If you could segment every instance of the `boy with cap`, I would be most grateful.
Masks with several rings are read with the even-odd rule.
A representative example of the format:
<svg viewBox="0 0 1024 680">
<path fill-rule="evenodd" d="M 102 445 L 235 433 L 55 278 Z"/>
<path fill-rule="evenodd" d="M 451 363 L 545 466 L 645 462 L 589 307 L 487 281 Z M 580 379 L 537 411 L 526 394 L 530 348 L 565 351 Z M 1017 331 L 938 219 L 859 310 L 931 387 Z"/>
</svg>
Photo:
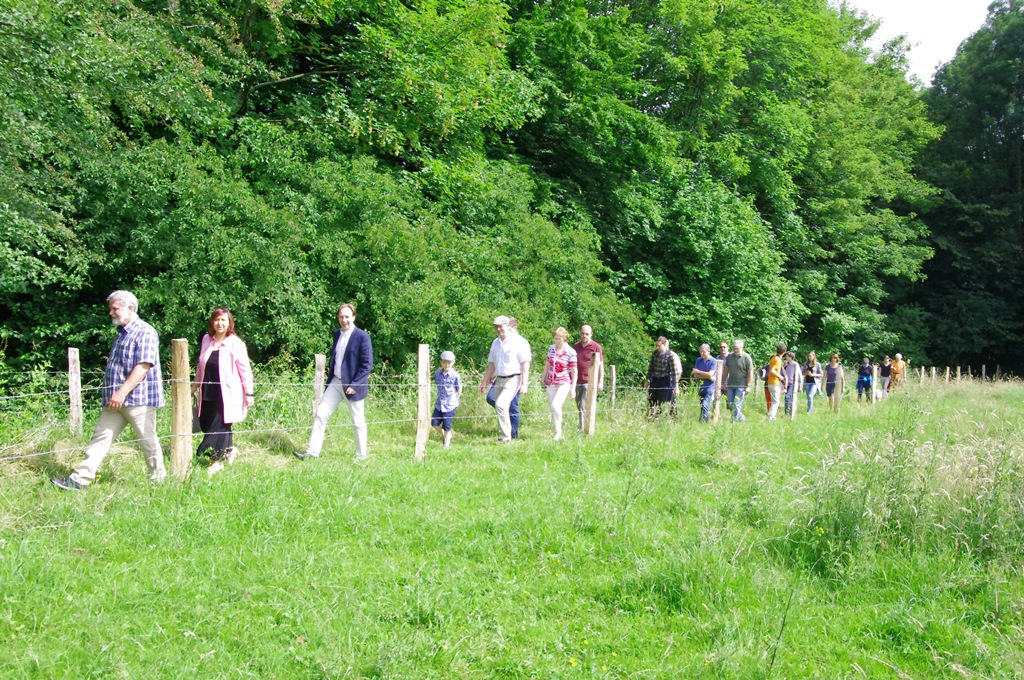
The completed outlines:
<svg viewBox="0 0 1024 680">
<path fill-rule="evenodd" d="M 453 422 L 463 388 L 460 375 L 454 370 L 455 354 L 450 351 L 442 351 L 440 358 L 441 368 L 435 372 L 434 381 L 437 388 L 437 397 L 431 422 L 432 426 L 443 436 L 444 448 L 450 448 Z"/>
</svg>

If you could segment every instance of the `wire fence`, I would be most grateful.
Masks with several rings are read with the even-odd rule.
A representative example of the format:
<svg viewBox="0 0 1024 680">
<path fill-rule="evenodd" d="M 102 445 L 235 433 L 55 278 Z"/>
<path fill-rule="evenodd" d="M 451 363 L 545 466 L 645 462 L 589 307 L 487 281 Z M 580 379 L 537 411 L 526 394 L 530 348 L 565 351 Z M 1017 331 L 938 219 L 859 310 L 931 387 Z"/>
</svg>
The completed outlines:
<svg viewBox="0 0 1024 680">
<path fill-rule="evenodd" d="M 687 376 L 679 381 L 679 393 L 671 404 L 655 409 L 645 401 L 649 391 L 639 375 L 620 380 L 614 387 L 605 386 L 604 406 L 598 406 L 594 412 L 599 416 L 642 413 L 650 415 L 668 410 L 674 412 L 682 408 L 676 403 L 690 401 L 699 409 L 697 393 L 704 380 Z M 314 380 L 300 376 L 253 381 L 258 402 L 268 416 L 279 410 L 292 422 L 303 417 L 311 419 L 310 407 L 313 402 Z M 421 382 L 409 376 L 397 375 L 370 380 L 367 384 L 383 418 L 366 423 L 368 427 L 418 423 L 415 398 L 403 393 L 420 390 Z M 59 382 L 64 388 L 0 395 L 0 414 L 14 410 L 27 403 L 42 402 L 49 406 L 65 405 L 69 394 L 69 373 L 56 371 L 23 371 L 0 374 L 0 379 L 8 375 L 30 376 L 34 385 L 47 382 Z M 49 450 L 24 453 L 7 453 L 29 446 L 28 438 L 0 447 L 0 463 L 73 452 L 84 450 L 89 445 L 78 445 Z M 286 434 L 311 431 L 312 424 L 292 425 L 272 416 L 272 426 L 233 430 L 231 434 L 243 437 L 264 434 Z M 103 370 L 80 371 L 92 383 L 79 388 L 83 399 L 97 403 L 103 388 Z M 744 409 L 748 415 L 759 409 L 769 409 L 763 383 L 759 383 L 745 396 Z M 910 373 L 904 382 L 919 380 L 922 384 L 948 381 L 951 373 L 948 369 L 943 373 Z M 485 414 L 455 415 L 453 421 L 468 423 L 494 419 L 494 412 Z M 533 420 L 550 417 L 550 410 L 519 412 L 519 420 Z M 462 382 L 468 392 L 483 379 L 482 373 L 470 372 Z M 799 408 L 805 394 L 794 391 L 783 400 L 791 402 L 792 408 Z M 351 422 L 328 425 L 328 431 L 352 428 Z M 844 397 L 853 397 L 855 381 L 845 384 Z M 562 417 L 574 417 L 572 402 L 568 399 Z M 958 369 L 956 380 L 975 380 L 981 377 L 968 373 L 965 377 Z M 165 388 L 182 380 L 165 377 L 162 381 Z M 220 383 L 188 381 L 193 388 Z M 158 435 L 158 440 L 167 441 L 182 435 Z M 140 443 L 141 439 L 119 440 L 122 445 Z M 434 394 L 437 385 L 432 380 L 427 383 Z M 535 390 L 540 378 L 532 380 Z"/>
</svg>

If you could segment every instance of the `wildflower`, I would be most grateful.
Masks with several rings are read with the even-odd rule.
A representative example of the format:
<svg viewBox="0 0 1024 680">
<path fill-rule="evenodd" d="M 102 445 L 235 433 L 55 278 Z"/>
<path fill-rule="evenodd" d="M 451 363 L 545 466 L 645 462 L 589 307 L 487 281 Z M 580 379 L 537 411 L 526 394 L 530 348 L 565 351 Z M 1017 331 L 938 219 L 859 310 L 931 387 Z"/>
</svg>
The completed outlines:
<svg viewBox="0 0 1024 680">
<path fill-rule="evenodd" d="M 571 666 L 576 667 L 577 665 L 577 661 L 574 657 L 570 657 L 569 660 Z"/>
</svg>

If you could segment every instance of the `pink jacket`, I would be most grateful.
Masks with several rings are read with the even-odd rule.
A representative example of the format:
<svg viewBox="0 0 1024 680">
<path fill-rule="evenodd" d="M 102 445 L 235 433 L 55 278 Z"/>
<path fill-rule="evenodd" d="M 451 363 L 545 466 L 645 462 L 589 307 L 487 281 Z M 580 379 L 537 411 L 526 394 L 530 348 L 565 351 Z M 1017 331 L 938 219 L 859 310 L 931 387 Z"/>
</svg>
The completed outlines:
<svg viewBox="0 0 1024 680">
<path fill-rule="evenodd" d="M 228 335 L 220 346 L 219 361 L 221 393 L 224 406 L 223 418 L 225 423 L 235 423 L 244 420 L 250 399 L 246 399 L 246 394 L 253 394 L 253 377 L 245 343 L 235 335 Z M 214 348 L 214 339 L 208 334 L 203 334 L 196 372 L 196 382 L 200 384 L 200 395 L 207 361 Z M 202 402 L 200 397 L 199 404 L 200 410 Z"/>
</svg>

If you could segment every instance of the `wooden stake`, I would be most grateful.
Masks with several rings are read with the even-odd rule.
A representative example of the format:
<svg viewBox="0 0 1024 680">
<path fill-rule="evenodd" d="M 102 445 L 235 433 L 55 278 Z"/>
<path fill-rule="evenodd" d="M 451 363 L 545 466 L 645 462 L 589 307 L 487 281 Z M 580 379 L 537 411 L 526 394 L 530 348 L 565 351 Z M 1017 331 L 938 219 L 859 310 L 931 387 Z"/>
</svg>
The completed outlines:
<svg viewBox="0 0 1024 680">
<path fill-rule="evenodd" d="M 994 378 L 996 381 L 1000 380 L 1001 376 L 1001 368 L 999 364 L 997 364 Z"/>
<path fill-rule="evenodd" d="M 592 361 L 589 375 L 584 414 L 584 432 L 587 436 L 595 434 L 596 416 L 596 409 L 598 377 L 602 364 L 602 356 L 596 353 L 592 355 Z M 613 368 L 613 386 L 614 384 L 614 366 Z"/>
<path fill-rule="evenodd" d="M 611 365 L 611 407 L 614 409 L 616 402 L 616 382 L 617 376 L 616 365 Z"/>
<path fill-rule="evenodd" d="M 68 373 L 69 411 L 69 425 L 72 436 L 80 437 L 82 433 L 83 413 L 79 352 L 78 348 L 68 347 Z"/>
<path fill-rule="evenodd" d="M 803 391 L 803 374 L 800 363 L 795 361 L 796 367 L 796 372 L 795 370 L 796 379 L 793 388 L 793 394 L 791 402 L 790 416 L 791 420 L 795 420 L 797 416 L 799 396 Z"/>
<path fill-rule="evenodd" d="M 425 457 L 425 449 L 429 434 L 431 413 L 430 404 L 430 360 L 428 344 L 419 344 L 418 349 L 417 376 L 418 393 L 417 412 L 417 424 L 414 456 L 417 461 L 423 461 Z"/>
<path fill-rule="evenodd" d="M 981 370 L 981 378 L 983 381 L 986 380 L 987 375 L 986 370 L 986 365 L 982 363 Z"/>
<path fill-rule="evenodd" d="M 959 383 L 961 379 L 961 367 L 957 365 L 956 370 L 956 381 Z"/>
<path fill-rule="evenodd" d="M 188 341 L 184 339 L 172 339 L 172 365 L 171 378 L 172 406 L 172 420 L 170 454 L 170 474 L 184 480 L 188 475 L 192 457 L 192 408 L 190 392 L 190 379 L 191 375 L 188 354 Z"/>
<path fill-rule="evenodd" d="M 722 385 L 723 369 L 723 362 L 716 361 L 716 371 L 715 392 L 713 400 L 711 422 L 716 425 L 720 419 L 720 404 L 724 386 Z"/>
<path fill-rule="evenodd" d="M 872 367 L 872 378 L 871 401 L 872 405 L 877 404 L 878 400 L 878 394 L 880 387 L 880 369 L 877 364 Z"/>
<path fill-rule="evenodd" d="M 951 370 L 949 366 L 945 367 L 945 382 L 948 384 L 950 380 L 950 376 Z"/>
<path fill-rule="evenodd" d="M 922 365 L 919 370 L 919 376 L 920 380 L 919 381 L 922 386 L 924 383 L 925 373 L 925 369 Z"/>
<path fill-rule="evenodd" d="M 932 365 L 931 370 L 931 383 L 933 386 L 936 380 L 936 367 Z"/>
<path fill-rule="evenodd" d="M 314 354 L 315 363 L 314 384 L 314 396 L 312 408 L 314 418 L 325 389 L 326 357 L 322 354 Z"/>
</svg>

